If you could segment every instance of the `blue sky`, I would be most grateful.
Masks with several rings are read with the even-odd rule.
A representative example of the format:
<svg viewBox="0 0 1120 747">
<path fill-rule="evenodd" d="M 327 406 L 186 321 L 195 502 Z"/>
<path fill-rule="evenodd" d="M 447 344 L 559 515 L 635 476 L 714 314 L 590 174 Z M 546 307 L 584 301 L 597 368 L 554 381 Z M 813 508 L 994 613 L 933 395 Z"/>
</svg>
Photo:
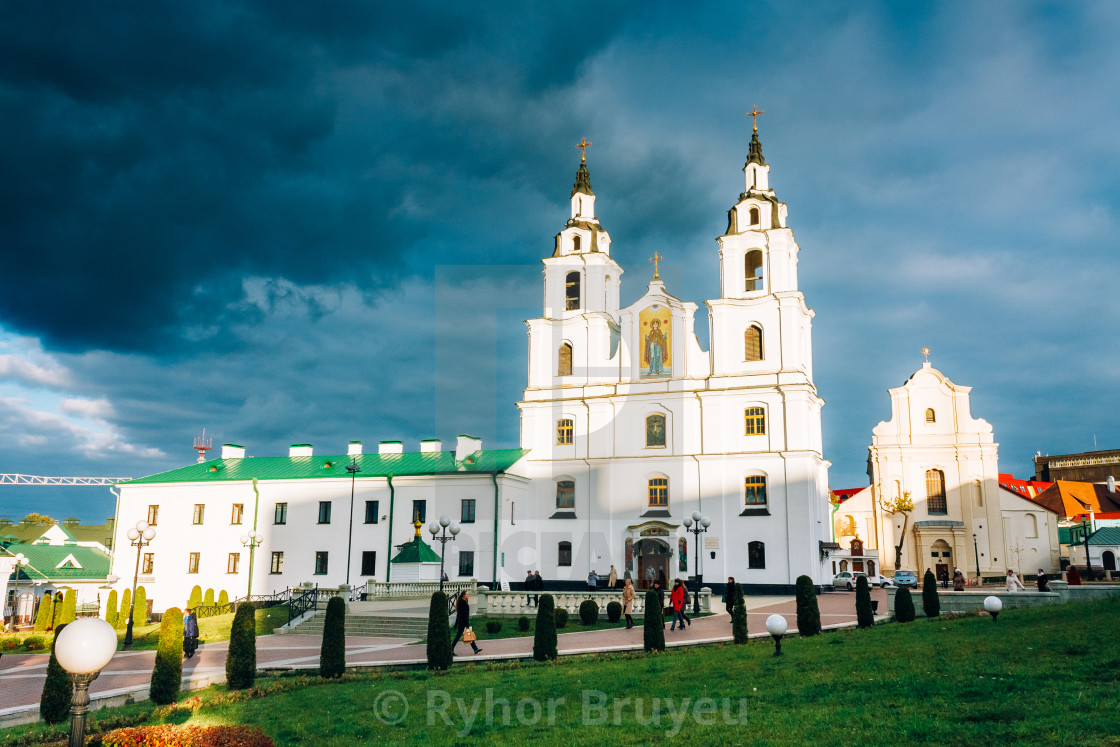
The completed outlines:
<svg viewBox="0 0 1120 747">
<path fill-rule="evenodd" d="M 920 347 L 953 382 L 972 387 L 973 414 L 994 424 L 1002 470 L 1028 477 L 1034 454 L 1117 447 L 1120 355 L 1115 349 L 1120 106 L 1120 6 L 1110 2 L 854 3 L 812 3 L 509 3 L 380 7 L 365 3 L 25 4 L 8 10 L 0 39 L 0 473 L 139 476 L 189 463 L 193 437 L 205 427 L 216 443 L 240 442 L 254 455 L 283 454 L 290 443 L 312 442 L 320 453 L 342 453 L 347 442 L 479 435 L 486 445 L 515 446 L 526 359 L 524 319 L 540 315 L 540 263 L 566 219 L 579 139 L 585 136 L 598 211 L 623 269 L 623 304 L 643 294 L 654 250 L 668 257 L 661 274 L 671 293 L 698 304 L 718 294 L 717 237 L 740 190 L 752 105 L 766 110 L 758 125 L 772 180 L 800 246 L 799 280 L 814 319 L 814 355 L 833 488 L 862 486 L 872 426 L 890 416 L 887 391 L 921 366 Z M 4 488 L 0 514 L 16 518 L 33 509 L 98 521 L 113 512 L 108 489 Z M 706 318 L 698 313 L 697 332 L 706 348 Z"/>
</svg>

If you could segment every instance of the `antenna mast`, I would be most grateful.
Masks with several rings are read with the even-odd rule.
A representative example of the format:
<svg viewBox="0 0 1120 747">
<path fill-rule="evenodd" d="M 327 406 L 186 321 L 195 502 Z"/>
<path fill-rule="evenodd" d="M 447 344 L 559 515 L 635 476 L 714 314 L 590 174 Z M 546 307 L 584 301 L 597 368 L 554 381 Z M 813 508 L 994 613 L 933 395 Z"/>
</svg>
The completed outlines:
<svg viewBox="0 0 1120 747">
<path fill-rule="evenodd" d="M 193 448 L 198 451 L 198 463 L 202 463 L 206 461 L 206 452 L 212 448 L 212 438 L 207 438 L 206 433 L 204 428 L 201 436 L 195 436 Z"/>
</svg>

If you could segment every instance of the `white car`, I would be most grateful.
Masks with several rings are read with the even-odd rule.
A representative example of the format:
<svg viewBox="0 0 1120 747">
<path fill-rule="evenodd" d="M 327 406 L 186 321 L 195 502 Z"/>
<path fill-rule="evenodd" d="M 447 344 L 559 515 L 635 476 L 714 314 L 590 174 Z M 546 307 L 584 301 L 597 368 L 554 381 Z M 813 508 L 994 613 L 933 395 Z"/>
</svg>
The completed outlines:
<svg viewBox="0 0 1120 747">
<path fill-rule="evenodd" d="M 861 572 L 854 572 L 844 571 L 837 574 L 832 581 L 835 588 L 844 588 L 850 591 L 854 590 L 856 586 L 857 580 L 860 576 L 867 578 L 866 574 Z"/>
</svg>

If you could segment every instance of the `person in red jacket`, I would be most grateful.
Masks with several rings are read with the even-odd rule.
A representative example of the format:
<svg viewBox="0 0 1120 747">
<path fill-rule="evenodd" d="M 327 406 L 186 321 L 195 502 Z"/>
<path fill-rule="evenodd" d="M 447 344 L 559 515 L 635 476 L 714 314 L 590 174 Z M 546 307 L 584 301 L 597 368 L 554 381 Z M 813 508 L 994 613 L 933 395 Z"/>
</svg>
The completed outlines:
<svg viewBox="0 0 1120 747">
<path fill-rule="evenodd" d="M 670 602 L 673 610 L 673 622 L 670 630 L 676 630 L 678 621 L 682 630 L 686 625 L 683 613 L 684 600 L 685 596 L 684 589 L 679 579 L 676 579 L 670 598 Z"/>
</svg>

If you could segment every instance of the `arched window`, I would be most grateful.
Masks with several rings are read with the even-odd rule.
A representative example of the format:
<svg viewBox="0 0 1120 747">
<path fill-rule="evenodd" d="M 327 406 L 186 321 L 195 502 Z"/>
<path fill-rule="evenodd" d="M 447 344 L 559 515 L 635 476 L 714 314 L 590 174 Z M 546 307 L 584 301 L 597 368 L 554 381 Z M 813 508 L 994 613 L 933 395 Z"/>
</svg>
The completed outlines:
<svg viewBox="0 0 1120 747">
<path fill-rule="evenodd" d="M 557 376 L 568 376 L 572 375 L 572 345 L 565 343 L 560 346 L 558 353 L 558 359 Z"/>
<path fill-rule="evenodd" d="M 756 207 L 751 207 L 749 211 L 749 219 L 750 225 L 754 226 L 760 224 L 760 210 Z"/>
<path fill-rule="evenodd" d="M 765 569 L 765 544 L 760 541 L 752 541 L 748 543 L 748 569 Z"/>
<path fill-rule="evenodd" d="M 744 336 L 745 361 L 750 362 L 763 360 L 762 330 L 759 326 L 752 325 L 746 329 Z"/>
<path fill-rule="evenodd" d="M 646 447 L 664 447 L 666 444 L 666 419 L 664 415 L 656 414 L 646 417 Z"/>
<path fill-rule="evenodd" d="M 651 507 L 664 508 L 668 506 L 668 478 L 659 477 L 649 479 L 648 484 L 648 505 Z"/>
<path fill-rule="evenodd" d="M 561 541 L 558 546 L 558 566 L 566 567 L 570 567 L 571 565 L 572 556 L 571 543 L 567 541 Z"/>
<path fill-rule="evenodd" d="M 581 250 L 581 237 L 578 235 L 573 235 L 573 252 L 578 254 Z"/>
<path fill-rule="evenodd" d="M 983 506 L 983 492 L 981 482 L 978 480 L 974 480 L 972 484 L 976 500 L 978 506 Z"/>
<path fill-rule="evenodd" d="M 580 307 L 580 274 L 577 270 L 566 274 L 566 310 L 578 310 Z"/>
<path fill-rule="evenodd" d="M 928 514 L 947 514 L 947 504 L 946 500 L 944 472 L 936 469 L 926 470 L 927 508 Z"/>
<path fill-rule="evenodd" d="M 1033 514 L 1026 514 L 1026 537 L 1031 538 L 1038 538 L 1038 526 L 1037 517 Z"/>
<path fill-rule="evenodd" d="M 761 407 L 749 407 L 744 410 L 745 430 L 745 435 L 761 435 L 765 434 L 765 410 Z"/>
<path fill-rule="evenodd" d="M 556 498 L 556 509 L 566 509 L 571 510 L 575 508 L 575 484 L 574 480 L 560 480 L 555 484 L 557 485 Z"/>
<path fill-rule="evenodd" d="M 745 261 L 745 291 L 751 291 L 762 290 L 763 286 L 762 270 L 763 256 L 761 250 L 752 250 L 746 254 Z"/>
<path fill-rule="evenodd" d="M 876 566 L 874 561 L 869 560 L 867 563 L 867 575 L 873 578 L 876 574 Z"/>
<path fill-rule="evenodd" d="M 557 421 L 557 445 L 571 445 L 573 442 L 574 420 L 565 418 Z"/>
<path fill-rule="evenodd" d="M 928 407 L 925 412 L 925 421 L 928 423 L 936 423 L 936 417 L 934 409 Z"/>
<path fill-rule="evenodd" d="M 744 486 L 745 505 L 751 507 L 765 505 L 767 501 L 766 490 L 766 477 L 757 475 L 745 477 Z"/>
</svg>

